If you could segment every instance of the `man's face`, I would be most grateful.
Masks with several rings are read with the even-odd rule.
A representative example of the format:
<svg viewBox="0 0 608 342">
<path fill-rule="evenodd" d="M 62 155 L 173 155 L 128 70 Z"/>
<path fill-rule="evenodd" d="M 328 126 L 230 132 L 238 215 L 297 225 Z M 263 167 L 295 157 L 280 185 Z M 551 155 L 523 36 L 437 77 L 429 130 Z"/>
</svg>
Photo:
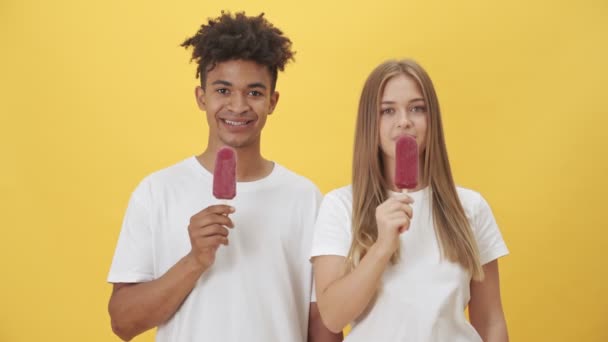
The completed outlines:
<svg viewBox="0 0 608 342">
<path fill-rule="evenodd" d="M 248 60 L 231 60 L 216 64 L 206 75 L 205 89 L 198 87 L 196 91 L 197 102 L 200 108 L 206 112 L 209 129 L 209 143 L 218 146 L 229 146 L 237 149 L 255 145 L 259 146 L 261 133 L 266 121 L 267 115 L 272 113 L 278 101 L 279 93 L 271 91 L 271 75 L 267 67 Z"/>
</svg>

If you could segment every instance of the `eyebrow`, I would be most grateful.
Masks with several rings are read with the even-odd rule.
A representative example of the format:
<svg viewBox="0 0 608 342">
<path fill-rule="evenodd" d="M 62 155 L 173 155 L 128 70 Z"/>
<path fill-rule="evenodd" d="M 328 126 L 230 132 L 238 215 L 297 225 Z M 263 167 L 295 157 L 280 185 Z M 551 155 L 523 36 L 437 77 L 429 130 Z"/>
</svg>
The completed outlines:
<svg viewBox="0 0 608 342">
<path fill-rule="evenodd" d="M 424 99 L 422 98 L 415 98 L 408 102 L 410 103 L 418 101 L 423 101 L 424 103 Z M 394 104 L 397 102 L 393 101 L 382 101 L 381 104 Z"/>
<path fill-rule="evenodd" d="M 259 82 L 255 82 L 247 85 L 247 88 L 258 88 L 267 89 L 267 88 L 264 84 Z M 227 81 L 221 80 L 217 80 L 213 82 L 212 81 L 212 85 L 216 85 L 233 86 L 233 84 Z"/>
<path fill-rule="evenodd" d="M 256 83 L 252 83 L 248 85 L 248 88 L 258 88 L 267 89 L 267 88 L 263 83 L 257 82 Z"/>
</svg>

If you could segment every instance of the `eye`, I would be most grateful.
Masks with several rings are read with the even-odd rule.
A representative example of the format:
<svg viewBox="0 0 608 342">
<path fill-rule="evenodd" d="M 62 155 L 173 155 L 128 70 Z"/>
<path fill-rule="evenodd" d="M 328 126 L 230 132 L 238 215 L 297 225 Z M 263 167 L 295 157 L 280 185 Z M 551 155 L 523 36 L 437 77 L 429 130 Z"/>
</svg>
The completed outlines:
<svg viewBox="0 0 608 342">
<path fill-rule="evenodd" d="M 391 107 L 382 109 L 381 110 L 380 114 L 391 114 L 395 113 L 395 112 L 394 108 Z"/>
<path fill-rule="evenodd" d="M 225 94 L 229 94 L 229 90 L 226 88 L 220 88 L 216 89 L 216 91 L 217 93 L 225 95 Z"/>
<path fill-rule="evenodd" d="M 256 97 L 263 96 L 263 92 L 262 94 L 261 92 L 256 90 L 253 90 L 249 92 L 249 95 Z"/>
<path fill-rule="evenodd" d="M 426 107 L 422 105 L 418 105 L 411 108 L 410 111 L 416 113 L 426 113 Z"/>
</svg>

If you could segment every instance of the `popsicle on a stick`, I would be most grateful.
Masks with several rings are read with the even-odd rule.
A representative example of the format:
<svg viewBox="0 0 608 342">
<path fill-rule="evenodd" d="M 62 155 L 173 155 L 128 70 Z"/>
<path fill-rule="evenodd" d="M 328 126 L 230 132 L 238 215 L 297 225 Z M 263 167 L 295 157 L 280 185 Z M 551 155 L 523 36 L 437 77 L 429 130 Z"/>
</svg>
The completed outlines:
<svg viewBox="0 0 608 342">
<path fill-rule="evenodd" d="M 213 195 L 218 199 L 226 200 L 233 199 L 236 195 L 236 158 L 235 151 L 229 147 L 222 147 L 217 153 L 214 171 L 213 184 Z"/>
<path fill-rule="evenodd" d="M 395 159 L 396 157 L 394 182 L 397 188 L 401 189 L 404 192 L 415 188 L 418 184 L 418 147 L 415 138 L 405 135 L 397 139 Z"/>
</svg>

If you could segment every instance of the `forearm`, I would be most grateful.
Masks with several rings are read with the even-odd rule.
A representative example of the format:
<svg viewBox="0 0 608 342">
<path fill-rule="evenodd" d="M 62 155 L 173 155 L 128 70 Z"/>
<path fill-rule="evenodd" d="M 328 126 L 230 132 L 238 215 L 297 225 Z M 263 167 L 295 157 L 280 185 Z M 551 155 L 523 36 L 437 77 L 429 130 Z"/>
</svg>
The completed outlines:
<svg viewBox="0 0 608 342">
<path fill-rule="evenodd" d="M 345 276 L 335 281 L 322 291 L 317 290 L 322 294 L 317 296 L 320 313 L 327 328 L 336 333 L 340 332 L 344 327 L 360 315 L 366 308 L 376 292 L 385 269 L 389 262 L 391 255 L 378 248 L 377 245 L 373 245 L 354 270 Z"/>
<path fill-rule="evenodd" d="M 121 338 L 127 341 L 145 331 L 155 327 L 165 322 L 172 317 L 192 290 L 204 270 L 193 258 L 186 256 L 179 261 L 161 277 L 152 281 L 124 286 L 116 290 L 112 295 L 109 305 L 109 311 L 111 318 L 113 331 Z"/>
<path fill-rule="evenodd" d="M 483 268 L 485 276 L 482 281 L 471 281 L 470 289 L 471 297 L 469 304 L 469 315 L 471 323 L 485 342 L 508 342 L 508 335 L 506 321 L 500 297 L 500 287 L 498 265 L 498 261 L 495 260 L 484 265 Z"/>
<path fill-rule="evenodd" d="M 474 324 L 475 328 L 478 332 L 483 341 L 488 342 L 509 342 L 507 328 L 504 319 L 502 320 L 498 320 L 494 322 L 490 323 L 490 322 L 483 324 Z"/>
<path fill-rule="evenodd" d="M 343 335 L 341 331 L 338 333 L 334 333 L 328 330 L 328 329 L 323 323 L 319 313 L 318 306 L 316 302 L 312 302 L 310 306 L 309 318 L 308 333 L 308 342 L 339 342 L 343 341 Z"/>
</svg>

